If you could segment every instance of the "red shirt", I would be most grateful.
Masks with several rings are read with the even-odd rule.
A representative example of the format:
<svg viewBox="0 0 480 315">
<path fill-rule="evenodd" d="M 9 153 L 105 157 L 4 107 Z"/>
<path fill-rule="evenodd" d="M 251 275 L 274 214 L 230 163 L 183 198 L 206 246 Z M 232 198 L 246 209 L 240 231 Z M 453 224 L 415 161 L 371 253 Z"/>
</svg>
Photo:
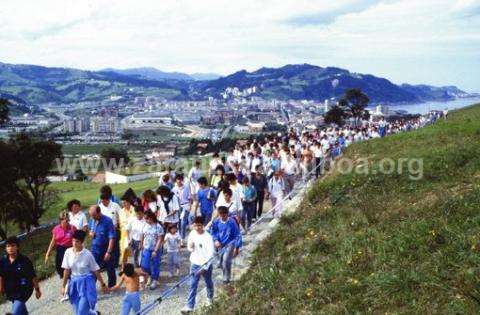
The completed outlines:
<svg viewBox="0 0 480 315">
<path fill-rule="evenodd" d="M 76 229 L 73 225 L 68 225 L 67 229 L 63 229 L 60 224 L 53 228 L 52 233 L 54 237 L 56 246 L 57 245 L 67 247 L 72 247 L 72 240 L 73 234 Z"/>
</svg>

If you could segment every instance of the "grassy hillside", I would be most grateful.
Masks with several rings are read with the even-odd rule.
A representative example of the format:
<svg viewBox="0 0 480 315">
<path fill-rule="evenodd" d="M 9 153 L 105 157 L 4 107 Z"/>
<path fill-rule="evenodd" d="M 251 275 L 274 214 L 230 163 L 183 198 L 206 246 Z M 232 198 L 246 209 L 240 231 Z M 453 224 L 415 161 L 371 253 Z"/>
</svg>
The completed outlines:
<svg viewBox="0 0 480 315">
<path fill-rule="evenodd" d="M 234 289 L 206 311 L 212 314 L 337 314 L 370 313 L 431 314 L 471 314 L 480 312 L 480 104 L 452 113 L 448 120 L 420 130 L 353 145 L 347 151 L 345 156 L 358 162 L 360 157 L 370 157 L 371 169 L 378 170 L 381 158 L 406 158 L 423 159 L 423 177 L 419 180 L 411 180 L 404 167 L 402 174 L 341 174 L 337 169 L 323 181 L 315 185 L 308 194 L 299 210 L 291 216 L 283 218 L 279 228 L 258 248 L 254 256 L 251 270 L 236 284 Z"/>
</svg>

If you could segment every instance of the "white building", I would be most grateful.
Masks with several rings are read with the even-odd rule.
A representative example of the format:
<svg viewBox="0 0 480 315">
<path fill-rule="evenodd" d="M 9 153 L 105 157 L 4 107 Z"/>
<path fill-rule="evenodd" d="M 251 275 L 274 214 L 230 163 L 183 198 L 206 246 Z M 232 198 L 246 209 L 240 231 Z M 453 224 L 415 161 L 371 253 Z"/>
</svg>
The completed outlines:
<svg viewBox="0 0 480 315">
<path fill-rule="evenodd" d="M 162 113 L 157 113 L 151 112 L 153 113 L 146 113 L 134 114 L 124 120 L 125 125 L 124 127 L 128 129 L 153 129 L 161 127 L 166 125 L 170 126 L 173 122 L 173 118 Z"/>
<path fill-rule="evenodd" d="M 95 116 L 90 119 L 90 130 L 94 133 L 117 133 L 119 125 L 118 120 L 116 117 L 109 117 Z"/>
</svg>

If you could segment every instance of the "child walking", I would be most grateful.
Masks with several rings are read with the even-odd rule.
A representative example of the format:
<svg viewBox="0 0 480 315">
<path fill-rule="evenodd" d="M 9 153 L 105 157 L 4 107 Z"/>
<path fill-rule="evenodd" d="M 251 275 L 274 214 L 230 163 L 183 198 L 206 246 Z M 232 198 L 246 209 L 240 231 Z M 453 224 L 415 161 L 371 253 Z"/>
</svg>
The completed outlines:
<svg viewBox="0 0 480 315">
<path fill-rule="evenodd" d="M 140 291 L 140 276 L 145 276 L 146 274 L 139 268 L 135 269 L 133 264 L 128 263 L 124 266 L 122 274 L 120 272 L 120 281 L 115 286 L 110 289 L 110 291 L 115 291 L 120 289 L 123 283 L 125 283 L 126 290 L 125 295 L 122 302 L 121 315 L 129 315 L 132 310 L 135 315 L 141 310 L 141 303 L 139 289 Z"/>
<path fill-rule="evenodd" d="M 165 237 L 165 241 L 167 249 L 168 263 L 169 273 L 172 278 L 174 274 L 179 275 L 180 269 L 180 263 L 179 252 L 181 244 L 182 239 L 180 235 L 177 230 L 177 225 L 169 225 L 168 232 Z"/>
<path fill-rule="evenodd" d="M 150 289 L 153 290 L 157 288 L 160 273 L 161 257 L 163 253 L 163 249 L 164 231 L 162 226 L 158 222 L 155 214 L 150 211 L 145 211 L 145 223 L 142 234 L 142 256 L 140 265 L 143 271 L 149 275 L 150 285 Z"/>
</svg>

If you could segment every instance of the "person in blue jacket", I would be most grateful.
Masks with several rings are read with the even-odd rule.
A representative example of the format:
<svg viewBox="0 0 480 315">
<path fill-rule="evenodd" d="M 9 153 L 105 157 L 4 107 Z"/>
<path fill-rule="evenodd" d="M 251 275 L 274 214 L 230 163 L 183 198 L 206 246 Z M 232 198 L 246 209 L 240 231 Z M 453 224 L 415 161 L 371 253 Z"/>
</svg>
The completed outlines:
<svg viewBox="0 0 480 315">
<path fill-rule="evenodd" d="M 218 217 L 213 220 L 210 231 L 213 238 L 215 247 L 218 251 L 222 251 L 220 258 L 220 263 L 223 273 L 223 283 L 228 284 L 231 280 L 231 270 L 233 258 L 237 256 L 242 245 L 242 238 L 239 226 L 236 220 L 228 215 L 228 208 L 224 206 L 220 206 L 218 209 Z"/>
<path fill-rule="evenodd" d="M 108 277 L 108 288 L 115 286 L 116 282 L 116 278 L 113 255 L 116 234 L 112 219 L 102 214 L 101 211 L 100 206 L 96 205 L 92 205 L 89 209 L 90 221 L 89 226 L 90 236 L 92 239 L 91 251 L 97 264 L 99 265 L 101 269 L 106 269 Z"/>
</svg>

